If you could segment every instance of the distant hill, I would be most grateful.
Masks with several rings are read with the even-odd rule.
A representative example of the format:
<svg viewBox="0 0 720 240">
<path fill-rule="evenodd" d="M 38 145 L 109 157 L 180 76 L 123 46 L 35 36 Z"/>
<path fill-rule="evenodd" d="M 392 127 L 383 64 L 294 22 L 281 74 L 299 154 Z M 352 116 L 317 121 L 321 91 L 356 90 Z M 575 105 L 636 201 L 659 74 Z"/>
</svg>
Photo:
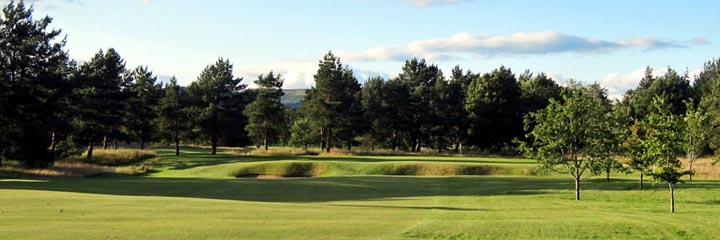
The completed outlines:
<svg viewBox="0 0 720 240">
<path fill-rule="evenodd" d="M 305 97 L 305 93 L 307 89 L 283 89 L 283 91 L 285 95 L 281 98 L 281 102 L 286 106 L 292 108 L 298 108 L 300 105 L 301 100 Z"/>
</svg>

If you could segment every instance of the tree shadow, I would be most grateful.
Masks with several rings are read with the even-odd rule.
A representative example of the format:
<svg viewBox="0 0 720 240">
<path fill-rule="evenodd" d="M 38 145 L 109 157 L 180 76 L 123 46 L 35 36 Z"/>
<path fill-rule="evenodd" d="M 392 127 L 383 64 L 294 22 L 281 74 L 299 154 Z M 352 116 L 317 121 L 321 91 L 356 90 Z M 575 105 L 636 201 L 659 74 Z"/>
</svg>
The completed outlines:
<svg viewBox="0 0 720 240">
<path fill-rule="evenodd" d="M 351 200 L 369 200 L 432 196 L 456 196 L 533 195 L 544 194 L 556 190 L 572 190 L 575 184 L 569 179 L 526 177 L 409 177 L 387 176 L 337 177 L 278 179 L 221 179 L 175 178 L 116 177 L 109 178 L 88 178 L 84 179 L 68 178 L 47 178 L 36 181 L 0 181 L 0 189 L 39 190 L 113 195 L 174 197 L 270 202 L 286 202 L 290 203 L 313 202 L 325 202 Z M 605 184 L 583 184 L 583 189 L 610 190 L 621 190 L 630 185 L 634 185 L 634 181 L 627 180 L 613 183 L 621 187 L 608 189 Z"/>
<path fill-rule="evenodd" d="M 434 206 L 430 207 L 418 206 L 397 206 L 375 205 L 364 205 L 342 204 L 332 204 L 330 206 L 354 207 L 363 208 L 380 208 L 397 209 L 401 209 L 424 210 L 433 210 L 456 211 L 487 211 L 487 210 L 476 208 L 466 208 L 448 207 Z"/>
</svg>

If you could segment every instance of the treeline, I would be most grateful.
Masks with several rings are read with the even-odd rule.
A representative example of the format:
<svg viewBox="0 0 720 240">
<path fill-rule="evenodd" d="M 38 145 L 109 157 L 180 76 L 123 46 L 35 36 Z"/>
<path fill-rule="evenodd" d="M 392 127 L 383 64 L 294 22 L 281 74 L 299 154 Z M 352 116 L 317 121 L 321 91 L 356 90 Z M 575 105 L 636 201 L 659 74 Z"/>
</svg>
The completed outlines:
<svg viewBox="0 0 720 240">
<path fill-rule="evenodd" d="M 94 148 L 113 148 L 122 143 L 136 143 L 142 148 L 152 142 L 175 143 L 178 155 L 180 143 L 208 144 L 215 154 L 217 146 L 248 146 L 289 145 L 305 147 L 316 146 L 328 151 L 334 148 L 351 149 L 355 146 L 410 151 L 432 150 L 461 152 L 465 149 L 517 154 L 519 142 L 533 143 L 538 137 L 532 134 L 537 121 L 530 120 L 533 113 L 544 110 L 553 102 L 561 103 L 579 88 L 585 89 L 615 118 L 590 118 L 616 126 L 615 141 L 609 143 L 608 153 L 618 155 L 630 152 L 622 145 L 635 134 L 644 136 L 645 132 L 632 124 L 642 122 L 653 110 L 653 99 L 660 98 L 674 116 L 684 115 L 689 108 L 706 116 L 702 125 L 712 128 L 703 132 L 710 141 L 701 141 L 698 153 L 719 149 L 720 142 L 720 93 L 716 95 L 720 61 L 709 61 L 693 85 L 687 73 L 680 74 L 670 68 L 664 76 L 654 77 L 650 68 L 637 89 L 628 92 L 621 102 L 608 99 L 606 90 L 597 84 L 582 86 L 573 81 L 563 87 L 544 73 L 523 72 L 517 75 L 505 66 L 483 74 L 455 67 L 447 78 L 437 66 L 418 58 L 406 61 L 399 75 L 391 79 L 371 78 L 361 85 L 349 67 L 341 63 L 339 58 L 329 53 L 320 60 L 314 87 L 308 90 L 300 107 L 294 110 L 281 105 L 283 78 L 272 71 L 255 79 L 256 89 L 248 89 L 243 79 L 233 75 L 233 64 L 222 58 L 205 68 L 197 79 L 188 86 L 179 86 L 175 77 L 163 86 L 145 65 L 128 70 L 119 53 L 113 49 L 98 52 L 91 60 L 79 64 L 69 58 L 58 30 L 47 30 L 51 18 L 33 19 L 32 10 L 20 2 L 12 2 L 4 8 L 0 26 L 0 106 L 0 141 L 3 159 L 20 160 L 33 167 L 49 166 L 56 159 L 86 151 L 89 158 Z"/>
</svg>

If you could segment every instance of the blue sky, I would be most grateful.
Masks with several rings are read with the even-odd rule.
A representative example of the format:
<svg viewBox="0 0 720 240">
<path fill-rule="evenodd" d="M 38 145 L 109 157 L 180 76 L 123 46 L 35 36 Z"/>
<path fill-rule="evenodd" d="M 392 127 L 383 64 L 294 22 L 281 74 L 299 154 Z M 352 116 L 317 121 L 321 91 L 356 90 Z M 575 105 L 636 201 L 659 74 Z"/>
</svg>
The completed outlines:
<svg viewBox="0 0 720 240">
<path fill-rule="evenodd" d="M 527 69 L 535 72 L 546 72 L 560 81 L 571 78 L 586 82 L 598 82 L 607 87 L 615 97 L 636 86 L 646 66 L 654 67 L 659 75 L 669 66 L 681 72 L 688 70 L 692 76 L 706 61 L 720 56 L 720 32 L 712 27 L 720 21 L 720 1 L 609 1 L 547 0 L 543 1 L 485 0 L 314 0 L 301 1 L 281 0 L 247 1 L 107 0 L 32 0 L 37 14 L 53 16 L 54 27 L 63 29 L 68 41 L 67 48 L 74 59 L 87 60 L 100 49 L 115 47 L 126 60 L 128 67 L 147 65 L 162 78 L 175 74 L 183 85 L 193 81 L 204 67 L 220 57 L 228 58 L 235 64 L 235 72 L 249 83 L 259 74 L 273 70 L 284 75 L 287 88 L 304 88 L 313 85 L 312 76 L 322 55 L 331 50 L 354 69 L 359 79 L 374 75 L 394 78 L 400 71 L 404 60 L 410 57 L 421 57 L 440 66 L 447 75 L 455 65 L 478 72 L 486 72 L 505 64 L 518 74 Z"/>
</svg>

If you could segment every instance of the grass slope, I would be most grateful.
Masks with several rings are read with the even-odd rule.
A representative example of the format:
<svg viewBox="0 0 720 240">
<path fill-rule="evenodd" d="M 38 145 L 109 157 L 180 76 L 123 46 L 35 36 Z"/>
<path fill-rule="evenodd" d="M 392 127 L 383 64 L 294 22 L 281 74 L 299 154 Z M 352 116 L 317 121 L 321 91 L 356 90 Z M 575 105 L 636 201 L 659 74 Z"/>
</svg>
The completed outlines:
<svg viewBox="0 0 720 240">
<path fill-rule="evenodd" d="M 598 179 L 588 179 L 583 182 L 582 202 L 573 201 L 572 180 L 564 176 L 350 176 L 279 179 L 238 179 L 214 173 L 203 176 L 194 175 L 208 169 L 237 167 L 243 164 L 262 164 L 273 159 L 269 157 L 225 155 L 207 156 L 202 149 L 187 149 L 190 154 L 178 157 L 166 156 L 154 166 L 157 172 L 142 176 L 115 176 L 99 178 L 0 179 L 0 238 L 5 239 L 494 239 L 502 238 L 565 239 L 611 238 L 624 239 L 713 239 L 720 234 L 717 217 L 720 213 L 719 180 L 701 180 L 679 186 L 676 192 L 679 213 L 669 215 L 666 188 L 663 184 L 638 192 L 635 179 L 618 179 L 608 184 Z M 387 157 L 392 164 L 405 161 L 431 164 L 528 165 L 533 163 L 506 159 L 439 158 L 415 157 Z M 329 157 L 313 156 L 318 163 L 383 164 L 384 157 Z M 311 161 L 306 158 L 274 157 L 289 161 Z M 168 154 L 163 150 L 158 150 L 159 155 Z"/>
</svg>

